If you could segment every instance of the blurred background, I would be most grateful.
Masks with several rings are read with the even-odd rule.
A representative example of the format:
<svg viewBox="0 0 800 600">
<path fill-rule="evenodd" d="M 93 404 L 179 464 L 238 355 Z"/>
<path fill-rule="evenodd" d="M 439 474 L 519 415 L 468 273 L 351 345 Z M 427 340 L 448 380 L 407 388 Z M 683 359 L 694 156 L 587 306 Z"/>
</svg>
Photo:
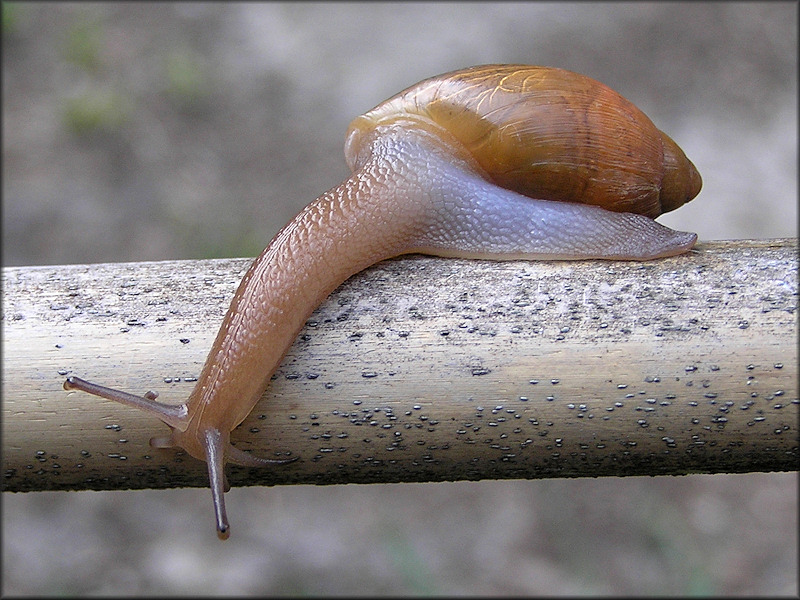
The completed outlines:
<svg viewBox="0 0 800 600">
<path fill-rule="evenodd" d="M 4 266 L 254 256 L 299 209 L 348 175 L 341 148 L 349 120 L 422 78 L 470 65 L 496 62 L 558 66 L 593 76 L 631 99 L 684 149 L 705 178 L 703 192 L 693 202 L 659 220 L 669 226 L 698 233 L 701 239 L 797 237 L 797 3 L 323 3 L 2 3 L 3 259 Z M 215 540 L 209 492 L 205 490 L 3 494 L 3 594 L 204 594 L 759 595 L 797 595 L 797 474 L 763 474 L 581 480 L 500 481 L 324 487 L 238 488 L 227 495 L 235 535 L 224 545 Z"/>
</svg>

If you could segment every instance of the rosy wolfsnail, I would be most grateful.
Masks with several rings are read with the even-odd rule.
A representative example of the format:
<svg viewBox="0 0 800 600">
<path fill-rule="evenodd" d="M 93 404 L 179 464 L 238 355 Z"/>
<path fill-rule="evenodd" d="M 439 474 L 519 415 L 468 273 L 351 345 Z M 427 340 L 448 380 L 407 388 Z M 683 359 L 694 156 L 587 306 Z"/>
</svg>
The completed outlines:
<svg viewBox="0 0 800 600">
<path fill-rule="evenodd" d="M 183 405 L 171 406 L 157 402 L 155 392 L 140 397 L 70 377 L 64 386 L 144 409 L 158 416 L 171 428 L 171 435 L 150 440 L 153 447 L 181 447 L 193 457 L 207 461 L 219 538 L 230 535 L 223 494 L 228 488 L 224 473 L 226 462 L 255 466 L 292 462 L 257 458 L 231 445 L 230 432 L 242 422 L 261 397 L 279 363 L 313 310 L 346 278 L 380 260 L 407 253 L 490 259 L 591 259 L 646 260 L 684 253 L 696 243 L 695 234 L 673 231 L 652 220 L 694 198 L 701 188 L 700 176 L 680 148 L 631 103 L 607 87 L 587 77 L 560 69 L 519 65 L 487 65 L 452 72 L 420 82 L 352 121 L 346 137 L 345 153 L 352 177 L 318 197 L 286 225 L 251 265 L 236 292 L 191 395 Z"/>
</svg>

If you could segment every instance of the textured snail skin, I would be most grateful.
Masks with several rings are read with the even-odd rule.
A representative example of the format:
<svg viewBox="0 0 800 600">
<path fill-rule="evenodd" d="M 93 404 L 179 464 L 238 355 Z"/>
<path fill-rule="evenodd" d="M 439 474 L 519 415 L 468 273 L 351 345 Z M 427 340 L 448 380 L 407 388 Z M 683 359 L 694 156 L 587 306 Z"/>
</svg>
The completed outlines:
<svg viewBox="0 0 800 600">
<path fill-rule="evenodd" d="M 222 493 L 229 489 L 223 472 L 226 461 L 252 467 L 292 461 L 258 459 L 230 445 L 230 432 L 245 419 L 265 391 L 273 374 L 310 314 L 341 282 L 377 261 L 414 251 L 441 256 L 493 259 L 603 259 L 644 260 L 680 254 L 694 246 L 696 234 L 672 231 L 650 218 L 681 205 L 699 193 L 701 178 L 680 149 L 629 102 L 602 84 L 568 71 L 518 65 L 488 65 L 447 74 L 421 82 L 354 120 L 346 136 L 345 153 L 353 175 L 309 204 L 279 232 L 249 268 L 235 294 L 194 389 L 184 406 L 174 407 L 156 402 L 154 393 L 139 397 L 71 377 L 63 385 L 151 411 L 171 427 L 171 436 L 150 440 L 153 447 L 181 447 L 193 457 L 207 461 L 220 539 L 230 535 Z"/>
</svg>

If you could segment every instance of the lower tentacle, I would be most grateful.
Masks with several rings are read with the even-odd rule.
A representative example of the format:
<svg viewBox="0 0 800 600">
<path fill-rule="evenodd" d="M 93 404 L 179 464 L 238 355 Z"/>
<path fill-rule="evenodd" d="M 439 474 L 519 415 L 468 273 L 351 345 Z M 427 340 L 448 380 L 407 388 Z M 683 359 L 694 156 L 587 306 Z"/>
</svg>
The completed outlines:
<svg viewBox="0 0 800 600">
<path fill-rule="evenodd" d="M 237 448 L 229 443 L 226 452 L 228 460 L 242 466 L 251 467 L 260 467 L 274 465 L 280 465 L 294 462 L 299 457 L 295 457 L 284 459 L 267 459 L 256 457 Z"/>
</svg>

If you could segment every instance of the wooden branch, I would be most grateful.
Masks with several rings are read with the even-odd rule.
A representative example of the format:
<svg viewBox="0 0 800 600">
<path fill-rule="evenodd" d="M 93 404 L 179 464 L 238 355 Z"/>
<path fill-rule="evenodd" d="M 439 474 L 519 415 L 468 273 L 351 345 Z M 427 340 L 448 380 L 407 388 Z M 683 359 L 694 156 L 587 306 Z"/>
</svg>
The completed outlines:
<svg viewBox="0 0 800 600">
<path fill-rule="evenodd" d="M 284 360 L 260 404 L 233 435 L 234 444 L 261 456 L 299 455 L 300 461 L 274 469 L 228 468 L 232 485 L 365 483 L 472 479 L 642 475 L 789 470 L 798 468 L 797 289 L 797 240 L 704 242 L 688 255 L 652 262 L 489 262 L 413 256 L 382 262 L 348 280 L 318 308 Z M 3 269 L 3 490 L 20 491 L 207 486 L 206 465 L 177 451 L 150 449 L 148 438 L 166 433 L 166 426 L 140 411 L 62 388 L 65 377 L 72 374 L 135 393 L 156 389 L 162 401 L 179 403 L 189 394 L 236 286 L 250 259 L 9 268 Z"/>
</svg>

